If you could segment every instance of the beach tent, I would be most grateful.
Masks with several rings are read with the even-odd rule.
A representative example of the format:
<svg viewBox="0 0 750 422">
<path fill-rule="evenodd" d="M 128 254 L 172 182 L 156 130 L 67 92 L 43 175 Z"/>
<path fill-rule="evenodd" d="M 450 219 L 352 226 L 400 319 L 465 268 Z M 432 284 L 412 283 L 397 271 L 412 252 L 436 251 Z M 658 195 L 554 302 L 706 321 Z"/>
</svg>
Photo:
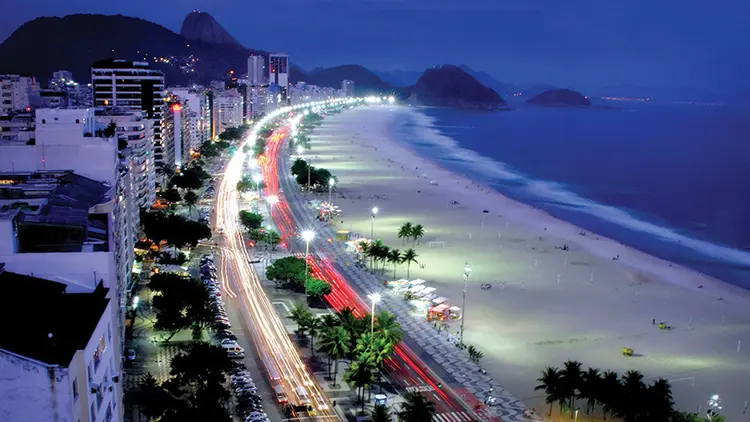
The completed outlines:
<svg viewBox="0 0 750 422">
<path fill-rule="evenodd" d="M 432 312 L 439 313 L 443 313 L 450 309 L 448 305 L 439 305 L 432 308 Z"/>
<path fill-rule="evenodd" d="M 424 289 L 426 287 L 422 285 L 415 285 L 417 286 L 413 286 L 407 290 L 409 290 L 409 292 L 414 293 L 418 292 Z"/>
<path fill-rule="evenodd" d="M 437 305 L 443 304 L 443 303 L 448 301 L 448 298 L 444 297 L 438 297 L 432 300 L 433 305 L 434 304 Z"/>
<path fill-rule="evenodd" d="M 436 289 L 435 287 L 427 287 L 422 291 L 425 293 L 431 293 L 437 290 Z"/>
<path fill-rule="evenodd" d="M 417 285 L 424 284 L 426 281 L 422 279 L 415 279 L 410 282 L 410 284 L 415 285 Z"/>
<path fill-rule="evenodd" d="M 404 284 L 408 284 L 410 282 L 406 279 L 402 279 L 404 278 L 396 280 L 395 279 L 394 283 Z"/>
</svg>

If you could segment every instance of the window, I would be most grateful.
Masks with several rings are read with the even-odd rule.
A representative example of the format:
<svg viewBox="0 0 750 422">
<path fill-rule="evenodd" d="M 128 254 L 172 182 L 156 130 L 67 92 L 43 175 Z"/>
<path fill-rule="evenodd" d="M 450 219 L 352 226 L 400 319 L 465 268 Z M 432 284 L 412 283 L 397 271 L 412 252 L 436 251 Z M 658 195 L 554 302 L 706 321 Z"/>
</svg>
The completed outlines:
<svg viewBox="0 0 750 422">
<path fill-rule="evenodd" d="M 76 124 L 79 124 L 80 123 L 80 119 L 76 119 Z"/>
<path fill-rule="evenodd" d="M 42 119 L 42 124 L 46 124 L 46 119 Z"/>
<path fill-rule="evenodd" d="M 112 342 L 111 341 L 111 336 L 112 338 L 111 331 L 111 324 L 112 323 L 108 324 L 107 330 L 108 336 L 107 335 L 108 341 Z"/>
<path fill-rule="evenodd" d="M 58 117 L 54 117 L 54 121 L 58 121 L 59 120 Z"/>
<path fill-rule="evenodd" d="M 73 379 L 72 388 L 74 403 L 77 401 L 79 394 L 77 383 L 77 377 Z"/>
</svg>

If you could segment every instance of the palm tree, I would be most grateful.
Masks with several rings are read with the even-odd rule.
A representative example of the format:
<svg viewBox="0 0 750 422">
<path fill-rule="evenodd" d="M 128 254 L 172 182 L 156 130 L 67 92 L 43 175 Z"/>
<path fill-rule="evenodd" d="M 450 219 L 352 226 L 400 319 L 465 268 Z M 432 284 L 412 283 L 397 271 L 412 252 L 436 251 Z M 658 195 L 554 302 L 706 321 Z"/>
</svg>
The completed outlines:
<svg viewBox="0 0 750 422">
<path fill-rule="evenodd" d="M 370 413 L 369 418 L 370 422 L 392 422 L 392 415 L 389 408 L 383 405 L 376 405 Z"/>
<path fill-rule="evenodd" d="M 545 402 L 550 405 L 549 413 L 550 417 L 552 412 L 552 407 L 555 402 L 560 402 L 560 398 L 562 397 L 564 402 L 565 398 L 561 394 L 561 383 L 562 383 L 560 371 L 555 367 L 547 367 L 542 371 L 542 375 L 537 380 L 540 384 L 535 387 L 534 391 L 544 390 L 545 394 Z"/>
<path fill-rule="evenodd" d="M 333 385 L 336 386 L 336 379 L 338 371 L 338 361 L 349 353 L 350 336 L 347 330 L 340 326 L 335 326 L 324 329 L 319 340 L 319 351 L 326 353 L 330 360 L 333 360 L 334 372 L 332 379 L 333 379 Z M 329 379 L 331 375 L 330 371 L 331 367 L 329 364 Z"/>
<path fill-rule="evenodd" d="M 371 269 L 375 270 L 375 262 L 381 255 L 382 251 L 385 246 L 381 240 L 375 240 L 370 246 L 369 253 L 370 251 L 371 265 Z"/>
<path fill-rule="evenodd" d="M 313 315 L 308 321 L 306 325 L 309 332 L 310 338 L 310 349 L 312 353 L 314 350 L 313 346 L 314 340 L 317 335 L 321 333 L 324 328 L 322 322 L 320 318 Z"/>
<path fill-rule="evenodd" d="M 359 358 L 352 363 L 347 371 L 344 375 L 344 380 L 348 383 L 353 384 L 358 389 L 357 394 L 357 399 L 362 399 L 362 407 L 364 410 L 364 390 L 366 386 L 371 384 L 373 380 L 373 376 L 372 372 L 373 366 L 370 355 L 368 353 L 364 353 L 359 356 Z"/>
<path fill-rule="evenodd" d="M 314 318 L 307 305 L 300 303 L 295 304 L 290 312 L 289 317 L 291 319 L 298 325 L 296 332 L 299 336 L 304 337 L 309 324 L 312 320 Z"/>
<path fill-rule="evenodd" d="M 103 132 L 105 137 L 109 138 L 113 138 L 115 136 L 117 127 L 117 123 L 114 121 L 110 121 L 110 122 L 104 130 Z"/>
<path fill-rule="evenodd" d="M 602 380 L 600 371 L 598 369 L 588 368 L 588 370 L 582 374 L 582 383 L 580 389 L 580 398 L 585 399 L 587 403 L 586 410 L 586 415 L 593 411 L 600 395 L 600 387 Z"/>
<path fill-rule="evenodd" d="M 575 399 L 578 395 L 582 384 L 582 364 L 578 361 L 570 361 L 570 360 L 563 363 L 563 368 L 561 372 L 562 386 L 561 392 L 563 396 L 568 398 L 570 411 L 572 417 L 575 406 Z"/>
<path fill-rule="evenodd" d="M 402 244 L 404 244 L 411 238 L 412 232 L 412 224 L 409 222 L 403 224 L 400 228 L 398 232 L 398 238 L 402 240 Z"/>
<path fill-rule="evenodd" d="M 385 267 L 390 251 L 390 247 L 386 245 L 384 245 L 378 252 L 378 258 L 382 264 L 381 272 L 384 273 L 385 269 Z"/>
<path fill-rule="evenodd" d="M 618 405 L 621 400 L 621 394 L 622 384 L 620 383 L 619 376 L 615 371 L 605 371 L 602 376 L 600 387 L 599 400 L 603 404 L 604 419 L 606 420 L 608 414 L 615 415 L 618 413 L 619 405 Z"/>
<path fill-rule="evenodd" d="M 321 323 L 321 324 L 325 330 L 325 328 L 330 328 L 338 326 L 340 324 L 337 318 L 333 315 L 329 313 L 326 313 L 320 317 Z"/>
<path fill-rule="evenodd" d="M 668 420 L 670 416 L 674 413 L 674 403 L 671 390 L 671 386 L 667 380 L 662 378 L 659 378 L 646 388 L 646 400 L 645 402 L 648 420 Z"/>
<path fill-rule="evenodd" d="M 401 410 L 396 413 L 400 422 L 420 422 L 431 421 L 436 412 L 435 405 L 419 392 L 409 392 L 404 397 L 404 401 L 401 406 Z"/>
<path fill-rule="evenodd" d="M 418 245 L 422 237 L 423 238 L 425 233 L 424 228 L 422 224 L 416 224 L 418 225 L 414 225 L 411 229 L 411 236 Z"/>
<path fill-rule="evenodd" d="M 642 412 L 638 404 L 642 404 L 646 391 L 646 387 L 643 381 L 644 375 L 638 371 L 630 370 L 623 375 L 621 380 L 622 384 L 622 401 L 618 407 L 617 414 L 626 422 L 632 422 L 637 421 Z"/>
<path fill-rule="evenodd" d="M 395 315 L 386 311 L 382 311 L 376 315 L 376 328 L 378 333 L 385 339 L 394 346 L 398 344 L 403 340 L 404 333 L 400 324 L 396 320 Z"/>
<path fill-rule="evenodd" d="M 243 176 L 241 180 L 237 182 L 236 186 L 236 190 L 241 193 L 243 193 L 249 191 L 253 189 L 254 185 L 253 181 L 247 176 Z"/>
<path fill-rule="evenodd" d="M 196 194 L 191 190 L 189 190 L 184 196 L 184 200 L 186 204 L 189 208 L 192 213 L 192 211 L 194 206 L 195 206 L 199 199 L 198 195 Z"/>
<path fill-rule="evenodd" d="M 417 259 L 418 255 L 413 249 L 410 248 L 405 251 L 404 252 L 401 259 L 402 263 L 406 263 L 407 265 L 407 278 L 411 277 L 410 276 L 410 264 L 413 262 L 418 263 Z"/>
<path fill-rule="evenodd" d="M 388 251 L 387 259 L 388 262 L 393 264 L 393 277 L 395 280 L 396 274 L 396 267 L 401 261 L 401 252 L 399 249 L 393 248 Z"/>
</svg>

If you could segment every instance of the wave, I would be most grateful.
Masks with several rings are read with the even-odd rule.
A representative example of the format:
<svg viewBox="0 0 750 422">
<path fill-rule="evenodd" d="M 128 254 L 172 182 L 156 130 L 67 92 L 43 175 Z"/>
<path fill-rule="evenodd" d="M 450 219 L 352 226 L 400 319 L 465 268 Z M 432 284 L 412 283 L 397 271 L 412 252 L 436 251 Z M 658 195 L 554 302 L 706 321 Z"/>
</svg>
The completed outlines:
<svg viewBox="0 0 750 422">
<path fill-rule="evenodd" d="M 535 179 L 513 169 L 507 164 L 480 154 L 474 151 L 461 147 L 457 140 L 441 133 L 436 124 L 437 118 L 429 116 L 411 108 L 408 112 L 414 122 L 413 129 L 419 137 L 418 143 L 443 149 L 440 160 L 457 162 L 489 183 L 513 182 L 526 193 L 547 203 L 590 215 L 599 219 L 633 231 L 644 233 L 661 240 L 681 246 L 715 259 L 750 266 L 750 252 L 745 251 L 687 236 L 672 228 L 661 226 L 637 217 L 627 210 L 601 203 L 576 194 L 559 182 Z"/>
</svg>

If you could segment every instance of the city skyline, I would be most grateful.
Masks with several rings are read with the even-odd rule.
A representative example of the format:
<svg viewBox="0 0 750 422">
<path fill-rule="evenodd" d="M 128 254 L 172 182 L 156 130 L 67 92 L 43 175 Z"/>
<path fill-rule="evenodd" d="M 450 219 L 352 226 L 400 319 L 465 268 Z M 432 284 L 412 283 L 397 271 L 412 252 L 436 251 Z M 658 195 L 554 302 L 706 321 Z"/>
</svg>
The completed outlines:
<svg viewBox="0 0 750 422">
<path fill-rule="evenodd" d="M 502 82 L 521 84 L 544 83 L 587 90 L 616 85 L 636 85 L 660 88 L 690 88 L 727 93 L 742 91 L 749 86 L 744 76 L 750 71 L 750 59 L 739 44 L 750 36 L 750 26 L 742 24 L 750 6 L 736 0 L 727 1 L 721 9 L 702 5 L 697 2 L 650 4 L 640 1 L 618 6 L 602 6 L 582 1 L 567 3 L 563 8 L 547 1 L 521 6 L 503 2 L 471 1 L 457 5 L 443 1 L 434 2 L 370 1 L 353 5 L 336 0 L 313 2 L 285 0 L 281 3 L 249 5 L 228 0 L 217 2 L 198 1 L 188 4 L 166 1 L 147 5 L 140 1 L 107 3 L 79 0 L 60 4 L 46 0 L 33 0 L 22 3 L 17 0 L 0 20 L 0 39 L 5 39 L 23 22 L 42 16 L 60 16 L 76 13 L 122 14 L 152 21 L 177 32 L 185 16 L 195 8 L 210 14 L 245 47 L 287 52 L 304 69 L 353 63 L 378 71 L 400 70 L 419 71 L 444 63 L 465 64 L 476 70 L 486 71 Z M 253 13 L 267 17 L 279 8 L 284 8 L 289 30 L 274 32 L 272 20 L 254 19 L 250 26 L 243 17 Z M 336 38 L 338 31 L 347 31 L 347 37 Z"/>
</svg>

